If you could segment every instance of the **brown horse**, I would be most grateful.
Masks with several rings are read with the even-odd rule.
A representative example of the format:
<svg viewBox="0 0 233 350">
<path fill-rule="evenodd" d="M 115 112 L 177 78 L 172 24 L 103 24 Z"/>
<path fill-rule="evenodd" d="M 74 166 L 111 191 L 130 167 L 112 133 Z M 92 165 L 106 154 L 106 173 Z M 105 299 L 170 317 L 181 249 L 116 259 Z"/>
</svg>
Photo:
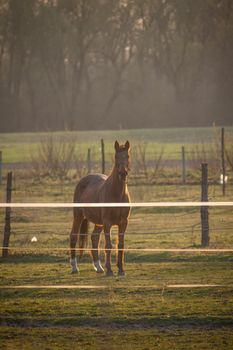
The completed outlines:
<svg viewBox="0 0 233 350">
<path fill-rule="evenodd" d="M 124 268 L 124 237 L 127 226 L 130 209 L 129 207 L 91 207 L 79 208 L 75 207 L 73 212 L 74 216 L 72 230 L 70 236 L 70 247 L 71 257 L 70 261 L 72 269 L 72 273 L 78 272 L 78 269 L 75 249 L 78 238 L 79 240 L 80 255 L 82 255 L 84 247 L 87 241 L 88 227 L 88 222 L 94 223 L 94 229 L 91 236 L 92 244 L 92 251 L 93 265 L 96 272 L 100 273 L 105 272 L 100 262 L 99 253 L 99 248 L 100 234 L 104 229 L 105 241 L 105 259 L 106 275 L 110 276 L 114 274 L 111 267 L 111 252 L 112 248 L 111 237 L 111 228 L 114 224 L 118 226 L 118 243 L 117 266 L 119 275 L 125 275 Z M 90 174 L 82 178 L 77 185 L 74 194 L 74 203 L 129 203 L 130 199 L 127 187 L 127 177 L 129 169 L 129 155 L 130 145 L 128 141 L 123 145 L 119 145 L 118 141 L 115 141 L 115 163 L 110 175 L 98 174 Z"/>
</svg>

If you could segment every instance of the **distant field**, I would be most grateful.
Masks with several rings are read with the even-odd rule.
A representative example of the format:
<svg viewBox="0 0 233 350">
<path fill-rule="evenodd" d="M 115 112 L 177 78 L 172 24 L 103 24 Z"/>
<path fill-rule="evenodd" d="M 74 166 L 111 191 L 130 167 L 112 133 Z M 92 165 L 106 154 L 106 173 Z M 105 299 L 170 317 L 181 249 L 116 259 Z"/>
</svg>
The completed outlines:
<svg viewBox="0 0 233 350">
<path fill-rule="evenodd" d="M 204 143 L 211 143 L 216 135 L 219 135 L 220 128 L 215 128 L 189 128 L 153 129 L 118 130 L 108 131 L 91 131 L 69 132 L 59 132 L 53 133 L 59 140 L 60 136 L 68 141 L 72 139 L 77 143 L 76 151 L 86 157 L 88 147 L 91 148 L 93 158 L 98 159 L 100 155 L 100 140 L 104 139 L 106 146 L 106 154 L 112 154 L 113 146 L 113 142 L 117 139 L 123 142 L 128 139 L 129 139 L 133 147 L 140 143 L 148 143 L 147 151 L 150 153 L 160 149 L 162 144 L 164 147 L 164 151 L 168 158 L 177 159 L 180 157 L 180 151 L 181 145 L 187 145 L 187 149 L 191 147 L 195 144 Z M 30 160 L 30 154 L 36 152 L 37 149 L 40 142 L 46 139 L 48 133 L 14 133 L 10 134 L 0 134 L 0 148 L 3 152 L 3 162 L 26 162 Z M 226 134 L 230 134 L 233 135 L 233 127 L 226 127 Z"/>
<path fill-rule="evenodd" d="M 139 140 L 151 142 L 165 142 L 178 143 L 182 142 L 187 143 L 192 142 L 207 141 L 211 139 L 213 135 L 213 132 L 218 128 L 206 127 L 204 128 L 176 128 L 154 129 L 140 129 L 118 130 L 89 131 L 61 132 L 55 132 L 56 135 L 70 135 L 71 137 L 75 136 L 79 142 L 86 143 L 91 142 L 98 142 L 102 138 L 110 142 L 116 139 L 115 138 L 123 140 L 128 139 L 135 141 Z M 22 133 L 0 134 L 0 143 L 30 143 L 37 142 L 47 135 L 46 131 L 45 133 L 41 132 L 35 133 Z M 233 127 L 227 127 L 226 130 L 233 130 Z"/>
</svg>

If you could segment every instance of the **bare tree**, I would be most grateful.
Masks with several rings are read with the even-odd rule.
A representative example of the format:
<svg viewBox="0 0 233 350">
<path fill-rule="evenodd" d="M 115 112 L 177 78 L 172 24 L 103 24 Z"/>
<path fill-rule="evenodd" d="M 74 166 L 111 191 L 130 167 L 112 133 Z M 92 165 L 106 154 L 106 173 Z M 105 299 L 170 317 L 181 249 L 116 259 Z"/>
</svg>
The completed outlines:
<svg viewBox="0 0 233 350">
<path fill-rule="evenodd" d="M 148 143 L 146 142 L 141 142 L 136 145 L 133 157 L 134 157 L 134 164 L 135 162 L 134 169 L 135 173 L 136 173 L 145 177 L 146 181 L 151 183 L 152 182 L 156 182 L 163 169 L 164 163 L 164 148 L 163 146 L 159 147 L 158 151 L 153 151 L 153 153 L 149 153 L 148 150 Z"/>
<path fill-rule="evenodd" d="M 108 8 L 106 25 L 102 33 L 102 46 L 101 51 L 104 58 L 105 68 L 106 72 L 111 73 L 111 85 L 110 87 L 111 91 L 108 95 L 107 101 L 103 110 L 101 120 L 102 124 L 106 120 L 112 107 L 119 96 L 122 92 L 124 81 L 124 75 L 131 62 L 133 56 L 133 52 L 135 48 L 134 28 L 135 26 L 135 9 L 134 2 L 130 1 L 110 0 L 108 3 Z"/>
<path fill-rule="evenodd" d="M 43 137 L 39 143 L 37 151 L 35 152 L 30 151 L 31 159 L 31 167 L 34 177 L 38 178 L 49 177 L 55 179 L 64 179 L 68 174 L 71 168 L 75 158 L 75 139 L 68 135 L 68 137 L 51 134 Z"/>
<path fill-rule="evenodd" d="M 231 113 L 233 101 L 233 73 L 231 68 L 233 59 L 233 0 L 55 0 L 0 0 L 0 89 L 1 131 L 23 130 L 60 129 L 117 128 L 121 123 L 123 127 L 160 126 L 200 124 L 210 125 L 214 121 L 218 123 L 231 125 Z"/>
</svg>

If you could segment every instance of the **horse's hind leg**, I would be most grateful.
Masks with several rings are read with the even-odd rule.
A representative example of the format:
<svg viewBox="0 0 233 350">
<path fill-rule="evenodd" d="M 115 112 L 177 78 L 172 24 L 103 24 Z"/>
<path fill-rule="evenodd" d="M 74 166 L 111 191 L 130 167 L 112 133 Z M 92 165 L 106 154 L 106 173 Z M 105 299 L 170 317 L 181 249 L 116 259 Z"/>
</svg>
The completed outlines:
<svg viewBox="0 0 233 350">
<path fill-rule="evenodd" d="M 106 273 L 107 276 L 113 276 L 113 272 L 111 266 L 111 253 L 112 249 L 111 236 L 111 226 L 110 224 L 106 224 L 104 225 L 105 243 L 105 265 L 107 270 Z"/>
<path fill-rule="evenodd" d="M 103 267 L 101 265 L 99 255 L 99 248 L 100 234 L 102 230 L 102 226 L 95 225 L 94 229 L 91 236 L 92 244 L 92 248 L 93 248 L 91 252 L 92 252 L 93 262 L 94 268 L 97 273 L 103 273 L 104 271 Z"/>
<path fill-rule="evenodd" d="M 78 212 L 74 212 L 74 216 L 72 229 L 70 235 L 70 253 L 71 255 L 70 262 L 72 270 L 70 271 L 73 273 L 79 272 L 79 270 L 77 264 L 76 253 L 76 249 L 75 249 L 81 224 L 83 219 L 83 216 L 82 211 L 79 210 Z"/>
<path fill-rule="evenodd" d="M 118 227 L 119 232 L 118 233 L 118 246 L 117 259 L 118 275 L 123 276 L 125 275 L 124 266 L 124 239 L 125 233 L 127 226 L 128 220 L 126 220 L 122 222 Z"/>
</svg>

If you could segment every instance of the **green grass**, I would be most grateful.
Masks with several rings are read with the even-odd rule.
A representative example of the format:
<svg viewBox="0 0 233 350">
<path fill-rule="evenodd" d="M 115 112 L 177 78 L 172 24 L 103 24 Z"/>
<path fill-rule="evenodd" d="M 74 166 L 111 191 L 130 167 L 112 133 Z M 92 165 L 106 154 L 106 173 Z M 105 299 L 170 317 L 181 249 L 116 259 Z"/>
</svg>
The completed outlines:
<svg viewBox="0 0 233 350">
<path fill-rule="evenodd" d="M 70 275 L 67 257 L 30 256 L 26 257 L 15 256 L 1 262 L 2 279 L 0 284 L 7 285 L 37 284 L 42 285 L 48 284 L 105 285 L 105 289 L 96 290 L 38 289 L 27 290 L 13 289 L 0 290 L 1 306 L 1 325 L 0 332 L 3 348 L 18 349 L 23 342 L 23 349 L 31 349 L 39 344 L 41 349 L 68 349 L 71 343 L 75 344 L 75 348 L 95 349 L 99 348 L 107 349 L 110 343 L 112 348 L 119 349 L 150 349 L 156 347 L 163 349 L 170 349 L 174 341 L 177 349 L 191 348 L 215 349 L 231 349 L 233 338 L 232 334 L 233 320 L 231 311 L 233 299 L 232 294 L 232 278 L 231 273 L 232 259 L 226 256 L 210 260 L 206 257 L 188 256 L 185 262 L 181 257 L 170 255 L 166 262 L 161 255 L 152 263 L 148 263 L 146 255 L 139 264 L 136 259 L 132 262 L 127 264 L 127 274 L 125 278 L 97 276 L 88 262 L 81 263 L 81 275 Z M 229 287 L 173 289 L 164 287 L 169 283 L 200 283 L 226 284 Z M 157 284 L 158 288 L 148 287 Z"/>
<path fill-rule="evenodd" d="M 159 142 L 170 142 L 179 143 L 181 139 L 186 143 L 209 139 L 210 141 L 213 134 L 213 128 L 168 128 L 164 129 L 142 129 L 120 130 L 89 131 L 65 132 L 55 132 L 53 133 L 58 136 L 66 134 L 65 135 L 75 136 L 79 142 L 98 142 L 102 138 L 105 140 L 110 142 L 118 138 L 123 140 L 128 139 L 135 141 L 140 140 L 144 141 Z M 22 133 L 0 134 L 0 139 L 1 143 L 13 143 L 11 142 L 20 143 L 25 142 L 30 143 L 37 142 L 47 135 L 47 133 L 39 132 L 41 133 L 36 133 Z M 226 130 L 232 130 L 232 127 L 227 127 Z"/>
<path fill-rule="evenodd" d="M 212 128 L 172 128 L 170 129 L 146 129 L 124 130 L 102 131 L 89 131 L 67 132 L 54 132 L 53 135 L 59 139 L 61 137 L 68 140 L 73 139 L 77 143 L 76 152 L 86 158 L 87 154 L 87 149 L 90 148 L 92 153 L 92 159 L 100 159 L 100 140 L 103 138 L 106 144 L 106 151 L 107 157 L 110 161 L 113 151 L 113 144 L 116 138 L 123 142 L 129 139 L 132 145 L 132 150 L 137 144 L 147 142 L 147 152 L 152 155 L 160 150 L 163 144 L 166 159 L 180 159 L 181 145 L 186 145 L 187 151 L 192 148 L 194 144 L 207 143 L 212 143 L 216 130 Z M 39 143 L 47 137 L 48 133 L 14 133 L 10 134 L 0 134 L 0 147 L 3 152 L 3 162 L 26 162 L 31 159 L 30 154 L 37 151 Z M 233 127 L 226 127 L 226 135 L 233 135 Z"/>
<path fill-rule="evenodd" d="M 0 286 L 8 286 L 7 290 L 0 288 L 0 344 L 2 349 L 30 349 L 37 348 L 39 343 L 41 349 L 68 349 L 72 346 L 77 349 L 107 349 L 111 345 L 111 349 L 169 349 L 173 346 L 177 349 L 231 349 L 233 344 L 233 319 L 232 315 L 233 299 L 232 254 L 171 253 L 165 252 L 158 253 L 135 251 L 126 252 L 125 261 L 127 274 L 125 278 L 98 276 L 93 270 L 90 257 L 87 252 L 80 264 L 80 275 L 71 275 L 68 256 L 69 236 L 72 219 L 72 209 L 13 209 L 12 216 L 11 254 L 8 259 L 0 259 L 0 269 L 1 273 Z M 200 216 L 199 209 L 187 208 L 136 208 L 132 212 L 126 238 L 126 248 L 193 248 L 200 247 Z M 15 182 L 13 197 L 15 201 L 70 201 L 74 190 L 75 181 L 62 183 L 50 181 L 38 183 L 21 178 Z M 199 200 L 200 192 L 199 186 L 138 186 L 130 185 L 132 200 Z M 210 248 L 232 247 L 233 235 L 232 209 L 210 208 Z M 104 286 L 104 289 L 20 289 L 19 285 L 85 285 Z M 173 284 L 212 284 L 220 286 L 212 288 L 197 288 L 174 289 L 167 286 Z M 212 200 L 222 200 L 221 187 L 212 184 L 209 189 Z M 232 198 L 233 185 L 227 187 L 227 201 Z M 4 211 L 1 210 L 0 222 L 2 229 L 4 224 Z M 115 247 L 117 233 L 114 227 L 113 234 L 113 243 Z M 31 239 L 35 234 L 38 239 L 36 244 L 31 243 Z M 113 268 L 116 273 L 115 252 L 113 252 Z M 103 236 L 100 248 L 104 247 Z M 104 260 L 103 251 L 100 258 Z M 1 186 L 1 197 L 4 190 Z M 17 286 L 13 290 L 9 286 Z"/>
<path fill-rule="evenodd" d="M 109 328 L 105 329 L 90 327 L 84 327 L 81 329 L 73 327 L 69 327 L 61 333 L 60 327 L 46 328 L 23 328 L 12 327 L 11 329 L 3 327 L 0 329 L 6 340 L 3 344 L 7 345 L 8 349 L 21 349 L 23 344 L 25 350 L 37 348 L 39 342 L 41 349 L 68 349 L 72 346 L 76 349 L 109 349 L 110 344 L 112 350 L 125 349 L 129 350 L 133 348 L 138 350 L 160 349 L 169 349 L 174 348 L 179 350 L 187 349 L 231 349 L 232 345 L 231 330 L 221 329 L 206 330 L 205 328 L 193 330 L 185 327 L 180 329 L 174 327 L 165 331 L 159 327 L 152 329 L 132 329 L 127 331 L 127 336 L 124 328 L 122 329 Z"/>
<path fill-rule="evenodd" d="M 108 278 L 102 275 L 96 275 L 91 264 L 91 259 L 87 251 L 80 265 L 81 274 L 77 275 L 70 275 L 68 247 L 72 218 L 72 209 L 21 209 L 12 209 L 12 232 L 10 240 L 10 256 L 6 259 L 0 258 L 0 348 L 5 349 L 79 349 L 172 349 L 229 349 L 233 348 L 233 319 L 232 315 L 233 303 L 233 255 L 229 253 L 182 253 L 126 251 L 125 262 L 127 274 L 125 278 L 114 277 Z M 201 240 L 200 213 L 198 208 L 169 208 L 133 208 L 127 232 L 125 246 L 132 249 L 151 248 L 199 248 Z M 209 142 L 211 135 L 211 129 L 168 129 L 164 130 L 143 130 L 75 133 L 79 141 L 77 149 L 85 153 L 87 148 L 91 146 L 98 154 L 100 139 L 104 138 L 106 142 L 106 151 L 112 152 L 112 144 L 116 137 L 121 140 L 130 139 L 135 146 L 139 140 L 146 140 L 152 151 L 158 146 L 158 142 L 164 142 L 168 153 L 180 149 L 181 144 L 188 142 L 196 142 L 197 135 Z M 44 179 L 37 181 L 26 172 L 14 172 L 14 178 L 12 198 L 13 202 L 71 202 L 77 179 L 70 177 L 61 182 Z M 200 185 L 140 185 L 129 177 L 129 185 L 132 201 L 200 201 Z M 210 238 L 210 248 L 232 248 L 233 236 L 232 208 L 209 208 Z M 10 161 L 26 161 L 28 156 L 28 148 L 35 150 L 42 134 L 9 134 L 0 136 L 1 147 L 4 157 Z M 104 289 L 18 289 L 19 285 L 85 285 L 104 286 Z M 210 184 L 209 189 L 209 199 L 215 201 L 223 200 L 221 186 Z M 170 284 L 213 284 L 219 286 L 212 288 L 170 288 Z M 226 189 L 225 201 L 233 199 L 233 184 L 229 183 Z M 0 190 L 1 201 L 5 200 L 5 178 Z M 0 213 L 0 226 L 3 232 L 4 224 L 4 209 Z M 117 232 L 115 227 L 112 234 L 114 248 L 117 240 Z M 115 250 L 113 254 L 113 268 L 116 274 Z M 38 242 L 33 244 L 30 239 L 37 236 Z M 104 249 L 104 241 L 102 236 L 100 248 Z M 100 259 L 104 260 L 104 254 L 102 250 Z M 200 181 L 200 173 L 196 181 Z M 9 286 L 5 290 L 1 286 Z"/>
</svg>

